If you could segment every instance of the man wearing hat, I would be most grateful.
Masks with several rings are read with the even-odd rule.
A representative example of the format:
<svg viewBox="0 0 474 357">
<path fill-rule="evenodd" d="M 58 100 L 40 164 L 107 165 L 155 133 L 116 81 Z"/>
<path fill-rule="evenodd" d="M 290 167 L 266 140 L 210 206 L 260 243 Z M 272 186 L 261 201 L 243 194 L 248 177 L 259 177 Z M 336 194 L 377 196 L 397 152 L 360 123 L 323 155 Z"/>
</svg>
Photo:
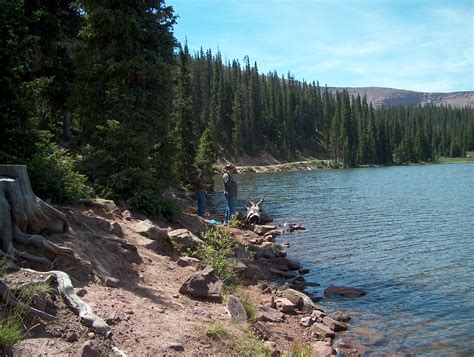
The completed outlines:
<svg viewBox="0 0 474 357">
<path fill-rule="evenodd" d="M 232 216 L 235 212 L 236 202 L 238 192 L 238 188 L 237 183 L 235 179 L 232 174 L 235 168 L 232 164 L 228 163 L 224 168 L 224 173 L 222 177 L 224 186 L 224 195 L 227 201 L 227 206 L 225 212 L 224 220 L 224 224 L 227 225 Z"/>
</svg>

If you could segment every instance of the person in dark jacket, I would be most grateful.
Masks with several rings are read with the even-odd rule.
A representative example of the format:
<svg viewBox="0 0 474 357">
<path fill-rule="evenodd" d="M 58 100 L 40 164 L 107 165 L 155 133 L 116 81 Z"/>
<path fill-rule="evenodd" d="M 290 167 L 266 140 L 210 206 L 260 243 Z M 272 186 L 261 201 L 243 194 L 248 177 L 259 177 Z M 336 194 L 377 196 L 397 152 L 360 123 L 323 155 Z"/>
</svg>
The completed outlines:
<svg viewBox="0 0 474 357">
<path fill-rule="evenodd" d="M 235 168 L 232 164 L 227 164 L 224 168 L 224 173 L 222 177 L 224 188 L 224 195 L 226 199 L 227 203 L 224 218 L 224 224 L 227 225 L 232 216 L 235 212 L 236 203 L 238 192 L 238 186 L 236 181 L 232 174 Z"/>
<path fill-rule="evenodd" d="M 203 176 L 203 172 L 201 169 L 197 169 L 196 172 L 195 185 L 195 189 L 197 194 L 198 206 L 198 214 L 199 216 L 203 216 L 206 210 L 205 191 L 205 182 Z"/>
</svg>

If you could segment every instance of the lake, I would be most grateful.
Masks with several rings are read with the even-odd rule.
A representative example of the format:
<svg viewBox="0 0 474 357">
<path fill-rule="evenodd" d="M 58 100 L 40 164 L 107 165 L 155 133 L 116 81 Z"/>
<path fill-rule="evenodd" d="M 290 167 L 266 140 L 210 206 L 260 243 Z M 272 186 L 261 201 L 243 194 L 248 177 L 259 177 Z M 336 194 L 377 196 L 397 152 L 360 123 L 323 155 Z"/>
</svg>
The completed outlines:
<svg viewBox="0 0 474 357">
<path fill-rule="evenodd" d="M 283 234 L 278 242 L 289 242 L 288 255 L 312 270 L 306 280 L 319 282 L 321 286 L 312 290 L 323 297 L 324 288 L 332 284 L 364 288 L 369 294 L 358 299 L 326 298 L 320 302 L 328 311 L 345 310 L 353 316 L 347 335 L 354 337 L 369 348 L 369 355 L 374 352 L 425 355 L 474 355 L 474 164 L 468 164 L 401 166 L 304 172 L 237 175 L 240 209 L 245 201 L 266 198 L 265 209 L 275 218 L 275 224 L 297 223 L 307 227 L 306 231 Z M 224 202 L 221 194 L 216 194 L 213 201 L 219 210 L 223 209 Z M 221 191 L 221 183 L 217 182 L 217 191 Z"/>
</svg>

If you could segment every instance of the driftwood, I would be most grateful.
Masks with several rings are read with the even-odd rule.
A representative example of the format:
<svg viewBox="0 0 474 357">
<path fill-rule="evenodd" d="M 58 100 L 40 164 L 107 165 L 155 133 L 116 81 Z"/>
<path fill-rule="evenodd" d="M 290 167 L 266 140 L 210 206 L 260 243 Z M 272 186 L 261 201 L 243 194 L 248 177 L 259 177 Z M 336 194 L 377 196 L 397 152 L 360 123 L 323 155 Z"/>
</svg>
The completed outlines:
<svg viewBox="0 0 474 357">
<path fill-rule="evenodd" d="M 36 196 L 32 190 L 26 166 L 22 165 L 0 165 L 0 238 L 1 242 L 0 253 L 1 257 L 14 261 L 21 258 L 34 262 L 43 264 L 50 268 L 53 264 L 47 257 L 31 254 L 22 250 L 25 245 L 34 245 L 54 255 L 64 255 L 73 256 L 73 249 L 59 246 L 46 239 L 43 235 L 63 232 L 67 229 L 66 218 L 65 214 L 59 211 Z M 48 279 L 48 282 L 55 280 L 60 294 L 75 313 L 80 316 L 81 322 L 107 337 L 111 336 L 111 329 L 101 318 L 94 314 L 90 306 L 83 302 L 75 293 L 69 276 L 61 271 L 47 271 L 40 274 L 48 274 L 55 279 Z M 0 298 L 4 303 L 16 307 L 20 307 L 25 311 L 30 314 L 46 320 L 52 320 L 56 317 L 26 305 L 17 299 L 12 293 L 5 281 L 0 277 Z M 41 273 L 35 270 L 23 269 L 31 273 Z"/>
<path fill-rule="evenodd" d="M 256 203 L 249 201 L 251 205 L 252 206 L 248 207 L 246 205 L 247 211 L 247 213 L 245 221 L 247 224 L 262 224 L 270 222 L 274 221 L 273 220 L 266 212 L 261 206 L 265 200 L 266 199 L 262 198 Z"/>
</svg>

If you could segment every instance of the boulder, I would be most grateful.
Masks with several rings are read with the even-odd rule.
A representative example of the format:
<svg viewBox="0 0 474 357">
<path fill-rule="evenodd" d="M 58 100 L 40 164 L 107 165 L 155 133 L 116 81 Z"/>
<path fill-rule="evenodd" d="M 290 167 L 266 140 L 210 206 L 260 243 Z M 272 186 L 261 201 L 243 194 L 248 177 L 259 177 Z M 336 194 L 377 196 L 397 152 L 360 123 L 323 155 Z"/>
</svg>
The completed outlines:
<svg viewBox="0 0 474 357">
<path fill-rule="evenodd" d="M 186 229 L 176 229 L 168 232 L 168 236 L 172 244 L 174 249 L 180 252 L 185 252 L 189 249 L 196 249 L 200 245 L 205 244 L 205 242 L 200 239 L 188 230 Z"/>
<path fill-rule="evenodd" d="M 329 316 L 335 320 L 337 321 L 344 322 L 349 322 L 351 319 L 350 315 L 345 312 L 340 311 L 336 311 L 328 315 Z"/>
<path fill-rule="evenodd" d="M 338 332 L 342 331 L 346 331 L 348 328 L 347 324 L 335 320 L 329 316 L 325 316 L 324 318 L 323 316 L 323 323 L 328 326 L 331 330 Z"/>
<path fill-rule="evenodd" d="M 315 309 L 319 309 L 319 307 L 315 304 L 313 302 L 307 295 L 303 293 L 293 289 L 287 289 L 282 292 L 282 297 L 284 297 L 291 301 L 292 303 L 296 305 L 298 309 L 300 309 L 304 311 L 311 312 Z"/>
<path fill-rule="evenodd" d="M 274 264 L 276 265 L 285 266 L 288 268 L 282 270 L 297 270 L 301 268 L 302 268 L 301 264 L 298 262 L 285 257 L 280 257 L 278 258 L 277 258 Z"/>
<path fill-rule="evenodd" d="M 330 357 L 336 355 L 336 353 L 329 343 L 325 341 L 318 341 L 311 344 L 312 351 L 316 356 L 321 357 Z"/>
<path fill-rule="evenodd" d="M 120 280 L 109 276 L 108 276 L 104 278 L 104 284 L 108 287 L 116 288 L 119 287 L 120 283 Z"/>
<path fill-rule="evenodd" d="M 278 322 L 283 322 L 284 320 L 284 314 L 281 312 L 277 310 L 267 306 L 259 305 L 258 310 L 259 316 L 260 314 L 259 319 L 263 321 Z"/>
<path fill-rule="evenodd" d="M 247 266 L 247 270 L 243 271 L 242 275 L 245 279 L 252 280 L 262 280 L 266 278 L 266 275 L 257 264 L 248 263 Z"/>
<path fill-rule="evenodd" d="M 264 235 L 269 232 L 276 230 L 276 226 L 274 225 L 255 225 L 253 229 L 253 231 L 259 235 Z"/>
<path fill-rule="evenodd" d="M 275 299 L 275 305 L 278 310 L 284 313 L 289 313 L 293 312 L 296 306 L 296 305 L 292 303 L 289 299 L 282 297 L 284 298 L 279 298 Z"/>
<path fill-rule="evenodd" d="M 163 228 L 161 228 L 155 225 L 149 220 L 147 220 L 149 219 L 138 222 L 134 227 L 135 232 L 136 232 L 145 237 L 154 240 L 163 240 L 161 239 L 169 240 L 167 230 Z"/>
<path fill-rule="evenodd" d="M 356 357 L 359 357 L 364 355 L 367 349 L 367 348 L 360 343 L 356 340 L 348 336 L 344 336 L 339 338 L 334 342 L 333 346 L 338 354 L 344 355 L 348 355 Z"/>
<path fill-rule="evenodd" d="M 313 325 L 317 320 L 314 316 L 307 316 L 302 318 L 301 318 L 299 322 L 301 326 L 305 327 L 309 327 Z"/>
<path fill-rule="evenodd" d="M 361 289 L 349 287 L 341 286 L 336 286 L 332 285 L 325 289 L 324 294 L 326 296 L 330 296 L 337 295 L 350 298 L 354 298 L 366 295 L 367 292 Z"/>
<path fill-rule="evenodd" d="M 221 294 L 223 287 L 223 283 L 218 278 L 215 274 L 213 267 L 208 266 L 203 270 L 195 273 L 184 282 L 181 287 L 179 293 L 188 295 L 192 297 L 210 300 L 215 301 L 221 301 Z"/>
<path fill-rule="evenodd" d="M 278 269 L 274 267 L 271 267 L 269 270 L 270 272 L 275 274 L 286 278 L 294 278 L 299 275 L 298 274 L 298 273 L 294 271 L 286 271 Z"/>
<path fill-rule="evenodd" d="M 233 321 L 237 323 L 242 323 L 247 322 L 247 314 L 245 309 L 243 305 L 240 301 L 236 296 L 231 295 L 228 297 L 227 306 L 227 310 L 232 320 Z"/>
<path fill-rule="evenodd" d="M 317 338 L 321 339 L 330 338 L 334 338 L 335 334 L 334 331 L 324 324 L 317 322 L 311 326 L 311 330 Z"/>
</svg>

